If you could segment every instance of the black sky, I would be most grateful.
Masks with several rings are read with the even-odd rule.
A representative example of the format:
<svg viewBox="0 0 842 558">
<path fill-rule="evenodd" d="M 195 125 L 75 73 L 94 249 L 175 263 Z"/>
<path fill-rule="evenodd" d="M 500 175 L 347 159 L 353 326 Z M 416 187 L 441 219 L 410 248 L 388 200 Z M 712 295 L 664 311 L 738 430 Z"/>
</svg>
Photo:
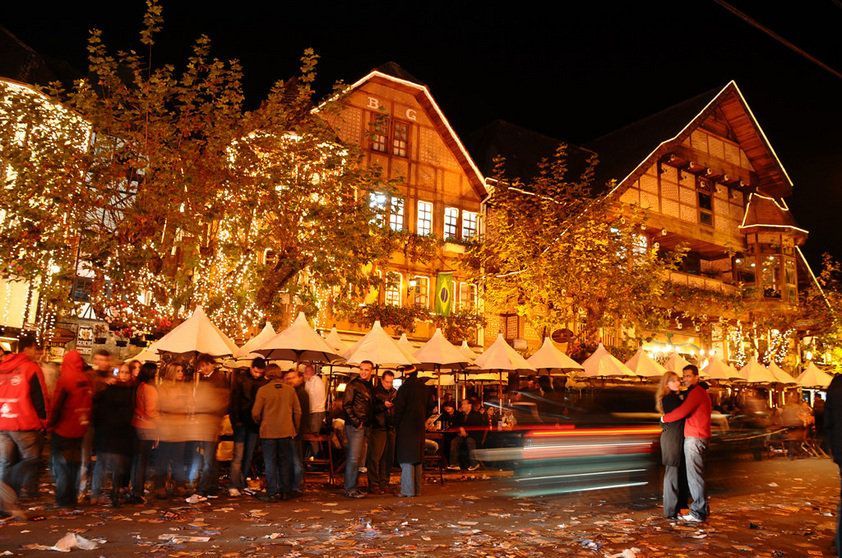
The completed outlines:
<svg viewBox="0 0 842 558">
<path fill-rule="evenodd" d="M 842 257 L 842 81 L 732 15 L 711 0 L 553 3 L 508 2 L 497 6 L 488 2 L 266 2 L 242 1 L 219 3 L 172 0 L 164 2 L 166 24 L 155 53 L 157 61 L 182 62 L 193 39 L 203 32 L 211 36 L 221 57 L 238 57 L 244 64 L 249 101 L 256 104 L 274 80 L 289 76 L 296 69 L 297 57 L 305 47 L 314 47 L 322 57 L 320 76 L 325 85 L 337 80 L 354 81 L 374 67 L 392 59 L 427 84 L 458 132 L 463 136 L 497 118 L 580 144 L 735 78 L 794 182 L 796 191 L 788 201 L 799 223 L 812 232 L 804 250 L 813 263 L 824 250 Z M 20 2 L 4 7 L 1 23 L 40 53 L 85 69 L 84 44 L 89 26 L 103 27 L 108 44 L 120 47 L 134 46 L 145 3 L 140 0 L 65 2 Z M 732 4 L 837 70 L 842 71 L 842 0 L 761 1 L 731 0 Z"/>
</svg>

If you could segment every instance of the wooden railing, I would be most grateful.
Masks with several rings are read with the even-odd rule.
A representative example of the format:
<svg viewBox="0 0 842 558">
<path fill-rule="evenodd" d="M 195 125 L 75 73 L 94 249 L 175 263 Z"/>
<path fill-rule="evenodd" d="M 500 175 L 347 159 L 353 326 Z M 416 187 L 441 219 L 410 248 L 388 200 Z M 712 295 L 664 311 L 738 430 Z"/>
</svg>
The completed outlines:
<svg viewBox="0 0 842 558">
<path fill-rule="evenodd" d="M 729 284 L 717 279 L 675 271 L 669 272 L 669 280 L 674 283 L 684 285 L 689 287 L 696 288 L 729 294 L 736 294 L 740 291 L 737 286 Z"/>
</svg>

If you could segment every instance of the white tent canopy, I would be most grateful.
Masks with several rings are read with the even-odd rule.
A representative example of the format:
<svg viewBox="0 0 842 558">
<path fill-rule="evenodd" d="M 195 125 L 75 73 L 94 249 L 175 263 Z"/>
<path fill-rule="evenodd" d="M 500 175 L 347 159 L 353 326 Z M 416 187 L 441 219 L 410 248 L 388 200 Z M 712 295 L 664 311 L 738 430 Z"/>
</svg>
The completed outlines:
<svg viewBox="0 0 842 558">
<path fill-rule="evenodd" d="M 256 335 L 247 341 L 239 350 L 235 355 L 239 358 L 248 358 L 252 351 L 276 335 L 276 333 L 271 323 L 267 321 L 267 322 L 261 331 Z"/>
<path fill-rule="evenodd" d="M 700 371 L 700 375 L 706 379 L 717 380 L 742 379 L 738 372 L 730 366 L 725 363 L 720 359 L 714 355 L 709 361 L 706 367 Z"/>
<path fill-rule="evenodd" d="M 624 364 L 606 350 L 601 342 L 592 355 L 582 363 L 584 370 L 580 375 L 586 377 L 628 376 L 634 377 L 636 374 Z"/>
<path fill-rule="evenodd" d="M 303 312 L 300 312 L 291 325 L 287 328 L 253 349 L 252 351 L 272 360 L 286 360 L 296 362 L 310 361 L 315 362 L 329 362 L 339 359 L 340 354 L 310 327 Z"/>
<path fill-rule="evenodd" d="M 462 368 L 470 363 L 468 357 L 464 355 L 460 348 L 450 343 L 444 336 L 439 328 L 436 329 L 432 337 L 421 347 L 415 352 L 414 356 L 419 362 L 419 368 L 435 368 L 439 369 L 444 368 L 449 369 L 458 368 Z"/>
<path fill-rule="evenodd" d="M 531 356 L 526 361 L 538 370 L 545 369 L 550 370 L 554 369 L 565 370 L 581 370 L 584 368 L 563 352 L 557 348 L 553 342 L 549 337 L 545 337 L 542 346 Z"/>
<path fill-rule="evenodd" d="M 378 366 L 387 367 L 414 364 L 418 362 L 412 355 L 407 355 L 385 331 L 377 320 L 376 320 L 371 330 L 358 342 L 342 354 L 349 364 L 356 365 L 365 360 L 369 360 Z"/>
<path fill-rule="evenodd" d="M 133 360 L 137 360 L 141 362 L 158 362 L 160 359 L 159 355 L 157 354 L 156 343 L 153 343 L 149 346 L 144 348 L 138 353 L 124 360 L 124 362 L 129 362 Z"/>
<path fill-rule="evenodd" d="M 503 371 L 528 370 L 535 371 L 535 367 L 530 364 L 516 351 L 507 343 L 500 333 L 492 345 L 487 348 L 483 353 L 476 358 L 475 365 L 482 370 L 494 370 Z"/>
<path fill-rule="evenodd" d="M 406 355 L 411 358 L 416 358 L 415 353 L 417 349 L 408 339 L 406 333 L 402 333 L 400 337 L 396 342 L 398 346 L 404 353 Z"/>
<path fill-rule="evenodd" d="M 330 331 L 325 338 L 325 340 L 329 346 L 331 346 L 339 355 L 343 352 L 348 349 L 349 345 L 344 341 L 343 341 L 340 336 L 335 326 Z"/>
<path fill-rule="evenodd" d="M 473 363 L 477 359 L 478 354 L 469 347 L 467 340 L 464 340 L 461 346 L 459 347 L 463 354 L 468 358 L 469 362 Z"/>
<path fill-rule="evenodd" d="M 759 363 L 754 356 L 740 371 L 743 378 L 749 383 L 773 383 L 777 382 L 775 376 L 765 367 Z"/>
<path fill-rule="evenodd" d="M 236 354 L 238 350 L 235 344 L 211 322 L 201 306 L 197 306 L 189 317 L 159 340 L 155 345 L 159 353 L 164 352 L 182 354 L 195 352 L 208 354 L 212 356 L 224 356 Z"/>
<path fill-rule="evenodd" d="M 641 347 L 635 355 L 628 360 L 625 364 L 628 368 L 632 370 L 636 375 L 646 377 L 660 377 L 666 372 L 666 368 L 650 357 Z"/>
<path fill-rule="evenodd" d="M 795 384 L 796 380 L 791 375 L 781 368 L 773 361 L 768 366 L 769 372 L 775 377 L 777 382 L 785 384 Z"/>
<path fill-rule="evenodd" d="M 673 372 L 681 373 L 683 369 L 691 363 L 674 351 L 668 358 L 664 365 L 665 369 Z"/>
<path fill-rule="evenodd" d="M 818 368 L 812 361 L 805 370 L 798 376 L 796 380 L 799 385 L 803 387 L 820 387 L 824 388 L 828 387 L 833 378 L 832 374 L 828 374 Z"/>
</svg>

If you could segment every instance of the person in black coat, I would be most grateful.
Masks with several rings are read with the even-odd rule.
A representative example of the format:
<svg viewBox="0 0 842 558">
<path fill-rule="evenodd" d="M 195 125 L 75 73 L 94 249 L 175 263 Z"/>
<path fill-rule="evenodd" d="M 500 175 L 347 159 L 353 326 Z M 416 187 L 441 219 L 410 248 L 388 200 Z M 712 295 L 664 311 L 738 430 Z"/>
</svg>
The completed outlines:
<svg viewBox="0 0 842 558">
<path fill-rule="evenodd" d="M 94 397 L 93 403 L 94 447 L 96 458 L 91 491 L 91 503 L 108 503 L 108 499 L 100 495 L 106 476 L 110 476 L 112 481 L 112 496 L 111 503 L 117 504 L 118 493 L 129 469 L 134 443 L 134 429 L 132 425 L 135 402 L 135 391 L 131 381 L 131 371 L 125 363 L 119 370 L 117 382 L 108 385 Z"/>
<path fill-rule="evenodd" d="M 824 409 L 824 426 L 827 442 L 830 448 L 833 460 L 840 469 L 840 474 L 842 478 L 842 375 L 835 375 L 832 380 L 827 390 L 827 398 Z M 842 556 L 842 500 L 837 510 L 837 530 L 835 543 L 837 555 Z"/>
<path fill-rule="evenodd" d="M 684 461 L 684 419 L 668 423 L 662 423 L 663 430 L 660 439 L 662 462 L 665 467 L 663 486 L 663 512 L 665 517 L 669 519 L 676 519 L 680 513 L 681 508 L 686 505 L 687 496 L 689 492 Z M 663 376 L 659 384 L 656 394 L 656 408 L 661 415 L 668 413 L 680 406 L 683 402 L 683 396 L 680 392 L 681 379 L 677 373 L 668 370 Z"/>
<path fill-rule="evenodd" d="M 423 455 L 424 451 L 427 391 L 425 381 L 417 377 L 417 371 L 413 366 L 403 369 L 404 380 L 398 391 L 394 401 L 394 419 L 396 427 L 396 449 L 397 459 L 401 467 L 401 486 L 399 497 L 412 497 L 420 494 L 423 475 Z"/>
</svg>

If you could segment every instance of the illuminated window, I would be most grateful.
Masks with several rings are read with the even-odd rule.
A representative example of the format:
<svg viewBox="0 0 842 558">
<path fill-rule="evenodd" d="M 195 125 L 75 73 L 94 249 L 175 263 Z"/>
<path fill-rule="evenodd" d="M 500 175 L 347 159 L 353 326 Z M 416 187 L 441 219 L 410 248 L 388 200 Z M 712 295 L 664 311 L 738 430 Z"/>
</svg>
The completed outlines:
<svg viewBox="0 0 842 558">
<path fill-rule="evenodd" d="M 422 308 L 429 308 L 429 291 L 430 281 L 429 277 L 423 276 L 413 276 L 409 282 L 409 290 L 412 295 L 412 301 L 414 306 Z"/>
<path fill-rule="evenodd" d="M 786 287 L 786 301 L 792 303 L 797 303 L 797 280 L 795 260 L 792 258 L 786 257 L 784 264 L 784 272 Z"/>
<path fill-rule="evenodd" d="M 444 215 L 444 238 L 445 240 L 457 238 L 458 230 L 459 209 L 454 207 L 446 207 Z"/>
<path fill-rule="evenodd" d="M 385 193 L 379 192 L 371 192 L 369 195 L 369 205 L 375 214 L 372 220 L 372 223 L 378 226 L 383 226 L 387 207 L 388 197 Z"/>
<path fill-rule="evenodd" d="M 763 294 L 764 298 L 775 298 L 780 299 L 782 295 L 781 291 L 782 287 L 781 274 L 781 256 L 777 255 L 763 256 L 761 267 L 761 274 Z"/>
<path fill-rule="evenodd" d="M 400 273 L 391 271 L 386 273 L 385 280 L 384 299 L 384 303 L 388 305 L 401 306 L 401 299 L 402 277 Z"/>
<path fill-rule="evenodd" d="M 464 210 L 462 212 L 462 238 L 465 240 L 470 240 L 477 234 L 477 227 L 478 213 Z"/>
<path fill-rule="evenodd" d="M 431 202 L 418 200 L 417 205 L 417 215 L 416 234 L 423 236 L 428 236 L 432 234 L 433 230 L 433 203 Z"/>
<path fill-rule="evenodd" d="M 465 282 L 459 282 L 459 289 L 458 306 L 460 311 L 473 311 L 476 307 L 477 290 L 475 285 Z"/>
<path fill-rule="evenodd" d="M 391 230 L 398 232 L 402 231 L 404 226 L 404 202 L 403 198 L 391 197 L 389 221 Z"/>
<path fill-rule="evenodd" d="M 377 113 L 372 113 L 370 125 L 371 125 L 371 149 L 374 151 L 383 152 L 387 152 L 387 147 L 389 127 L 389 118 Z"/>
<path fill-rule="evenodd" d="M 392 142 L 392 153 L 397 156 L 406 157 L 408 153 L 410 123 L 399 121 L 395 121 L 394 124 Z"/>
</svg>

